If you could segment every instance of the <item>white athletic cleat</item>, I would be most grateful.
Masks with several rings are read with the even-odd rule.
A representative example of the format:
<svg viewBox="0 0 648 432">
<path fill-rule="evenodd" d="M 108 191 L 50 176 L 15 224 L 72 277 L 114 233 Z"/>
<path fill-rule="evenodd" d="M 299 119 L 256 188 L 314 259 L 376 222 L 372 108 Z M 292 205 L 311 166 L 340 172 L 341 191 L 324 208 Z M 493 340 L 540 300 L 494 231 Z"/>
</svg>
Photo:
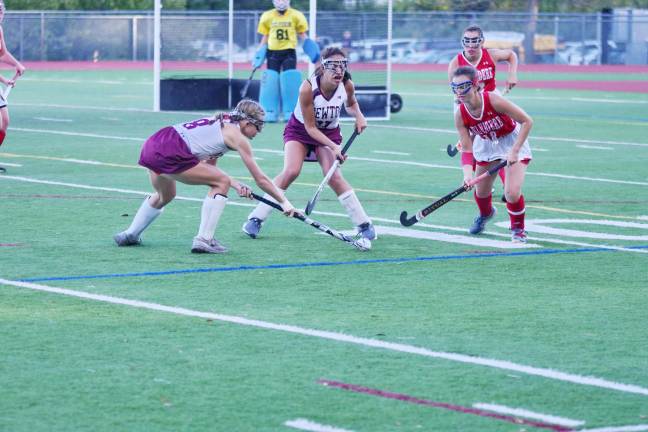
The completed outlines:
<svg viewBox="0 0 648 432">
<path fill-rule="evenodd" d="M 521 229 L 512 229 L 512 242 L 515 243 L 527 243 L 527 234 L 525 230 Z"/>
<path fill-rule="evenodd" d="M 115 234 L 113 237 L 114 241 L 119 246 L 132 246 L 141 244 L 141 238 L 132 234 L 128 234 L 126 231 Z"/>
<path fill-rule="evenodd" d="M 229 250 L 214 238 L 207 240 L 198 236 L 193 239 L 191 253 L 211 253 L 216 254 L 221 253 L 225 253 Z"/>
</svg>

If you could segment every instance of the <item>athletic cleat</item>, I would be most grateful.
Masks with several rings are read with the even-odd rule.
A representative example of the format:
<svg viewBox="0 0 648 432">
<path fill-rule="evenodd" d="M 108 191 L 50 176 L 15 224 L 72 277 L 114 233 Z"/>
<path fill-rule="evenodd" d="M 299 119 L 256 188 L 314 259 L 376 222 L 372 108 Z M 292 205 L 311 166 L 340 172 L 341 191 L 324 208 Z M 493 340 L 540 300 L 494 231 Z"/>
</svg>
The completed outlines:
<svg viewBox="0 0 648 432">
<path fill-rule="evenodd" d="M 521 229 L 512 229 L 512 242 L 517 243 L 527 243 L 527 234 L 525 230 Z"/>
<path fill-rule="evenodd" d="M 487 216 L 479 216 L 475 218 L 473 223 L 469 230 L 469 233 L 474 235 L 479 234 L 484 231 L 487 222 L 493 218 L 497 213 L 496 207 L 492 207 L 491 213 Z"/>
<path fill-rule="evenodd" d="M 253 217 L 247 220 L 242 227 L 242 231 L 246 234 L 254 240 L 258 235 L 262 226 L 263 222 L 261 219 Z"/>
<path fill-rule="evenodd" d="M 113 238 L 116 244 L 121 247 L 124 246 L 132 246 L 141 244 L 141 238 L 136 236 L 132 234 L 129 234 L 125 231 L 114 235 Z"/>
<path fill-rule="evenodd" d="M 224 253 L 228 251 L 226 247 L 221 244 L 214 238 L 207 240 L 198 236 L 193 239 L 191 252 L 194 253 L 214 253 L 212 254 Z"/>
<path fill-rule="evenodd" d="M 0 174 L 2 174 L 6 173 L 6 168 L 0 166 Z"/>
<path fill-rule="evenodd" d="M 370 222 L 365 222 L 357 227 L 359 235 L 368 240 L 372 241 L 378 238 L 374 228 L 373 224 Z"/>
<path fill-rule="evenodd" d="M 507 202 L 505 194 L 502 194 L 501 198 L 501 202 L 505 203 Z"/>
</svg>

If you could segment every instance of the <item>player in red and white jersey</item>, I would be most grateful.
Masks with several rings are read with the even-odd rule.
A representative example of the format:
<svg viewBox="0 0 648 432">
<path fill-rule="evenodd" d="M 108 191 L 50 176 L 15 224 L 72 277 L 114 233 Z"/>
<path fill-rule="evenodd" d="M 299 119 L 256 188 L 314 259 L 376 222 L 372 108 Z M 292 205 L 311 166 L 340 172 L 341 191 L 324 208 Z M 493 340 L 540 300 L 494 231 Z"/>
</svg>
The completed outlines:
<svg viewBox="0 0 648 432">
<path fill-rule="evenodd" d="M 208 185 L 210 189 L 202 204 L 200 228 L 192 244 L 192 253 L 224 253 L 228 249 L 214 238 L 215 230 L 226 203 L 229 187 L 233 188 L 242 197 L 251 198 L 251 189 L 228 175 L 216 166 L 218 158 L 229 151 L 237 151 L 258 186 L 280 203 L 286 215 L 292 215 L 295 209 L 255 162 L 249 140 L 253 139 L 263 129 L 265 112 L 257 102 L 243 99 L 232 112 L 165 127 L 148 138 L 142 148 L 139 164 L 147 168 L 155 193 L 144 200 L 128 229 L 115 235 L 114 240 L 118 246 L 132 246 L 141 244 L 141 234 L 161 213 L 164 207 L 176 197 L 176 181 L 194 185 Z"/>
<path fill-rule="evenodd" d="M 459 109 L 455 114 L 455 124 L 462 146 L 462 163 L 465 184 L 473 177 L 473 160 L 477 161 L 475 175 L 480 175 L 502 160 L 507 160 L 505 186 L 506 204 L 510 219 L 513 242 L 526 242 L 526 233 L 524 229 L 525 206 L 522 188 L 527 166 L 533 157 L 527 139 L 533 123 L 532 118 L 519 107 L 496 93 L 481 91 L 478 82 L 477 71 L 471 66 L 462 66 L 454 72 L 451 85 L 454 94 L 460 102 Z M 496 210 L 492 203 L 492 186 L 495 178 L 491 176 L 475 186 L 474 196 L 480 212 L 469 231 L 473 235 L 483 231 L 487 222 L 496 215 Z"/>
<path fill-rule="evenodd" d="M 0 63 L 1 62 L 9 65 L 15 69 L 15 78 L 23 75 L 25 71 L 24 65 L 13 57 L 13 56 L 6 47 L 3 28 L 0 26 Z M 7 103 L 4 97 L 4 92 L 0 91 L 0 145 L 1 147 L 5 139 L 9 123 L 9 113 Z M 15 86 L 15 80 L 0 76 L 0 82 L 6 86 Z M 0 25 L 1 25 L 3 21 L 5 13 L 5 8 L 4 1 L 0 0 Z M 0 167 L 0 174 L 6 171 L 5 167 Z"/>
<path fill-rule="evenodd" d="M 485 40 L 483 30 L 478 25 L 472 25 L 463 30 L 461 42 L 464 50 L 458 54 L 450 63 L 448 67 L 448 74 L 449 82 L 452 82 L 452 77 L 457 68 L 464 66 L 472 66 L 477 70 L 478 80 L 484 91 L 500 93 L 496 86 L 496 64 L 499 62 L 508 62 L 509 65 L 507 79 L 505 86 L 505 93 L 508 93 L 517 83 L 517 71 L 518 61 L 517 56 L 513 50 L 509 49 L 485 49 L 484 44 Z M 505 181 L 505 171 L 501 169 L 499 174 L 503 184 Z M 455 99 L 454 110 L 456 114 L 458 100 Z M 458 142 L 457 149 L 461 150 L 461 146 Z"/>
<path fill-rule="evenodd" d="M 339 124 L 339 118 L 343 104 L 348 113 L 355 118 L 355 128 L 360 133 L 368 126 L 355 97 L 354 85 L 347 70 L 347 60 L 340 48 L 328 47 L 321 52 L 322 63 L 311 78 L 304 81 L 301 86 L 297 105 L 284 130 L 284 170 L 273 180 L 280 189 L 285 191 L 300 174 L 304 160 L 318 161 L 325 175 L 337 159 L 342 163 L 346 158 L 341 152 L 340 146 L 342 139 Z M 361 235 L 368 240 L 374 240 L 376 236 L 372 223 L 362 206 L 350 184 L 343 177 L 340 170 L 336 170 L 328 184 L 337 195 L 340 202 Z M 263 223 L 271 213 L 272 208 L 260 202 L 249 216 L 241 229 L 252 238 L 256 238 Z"/>
</svg>

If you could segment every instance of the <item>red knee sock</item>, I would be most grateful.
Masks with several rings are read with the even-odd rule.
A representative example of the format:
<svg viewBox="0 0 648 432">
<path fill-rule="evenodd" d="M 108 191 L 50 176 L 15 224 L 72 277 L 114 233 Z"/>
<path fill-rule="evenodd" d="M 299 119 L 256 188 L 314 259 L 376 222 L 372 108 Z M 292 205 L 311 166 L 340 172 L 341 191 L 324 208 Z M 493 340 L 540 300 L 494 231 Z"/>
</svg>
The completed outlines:
<svg viewBox="0 0 648 432">
<path fill-rule="evenodd" d="M 511 229 L 524 229 L 525 211 L 525 202 L 522 194 L 519 199 L 516 203 L 512 203 L 508 202 L 506 204 L 510 219 L 510 225 Z"/>
<path fill-rule="evenodd" d="M 6 131 L 4 131 L 0 130 L 0 146 L 1 146 L 6 136 Z"/>
<path fill-rule="evenodd" d="M 475 191 L 474 197 L 479 209 L 481 217 L 485 217 L 490 215 L 492 210 L 492 194 L 489 194 L 487 197 L 481 198 L 477 196 Z"/>
</svg>

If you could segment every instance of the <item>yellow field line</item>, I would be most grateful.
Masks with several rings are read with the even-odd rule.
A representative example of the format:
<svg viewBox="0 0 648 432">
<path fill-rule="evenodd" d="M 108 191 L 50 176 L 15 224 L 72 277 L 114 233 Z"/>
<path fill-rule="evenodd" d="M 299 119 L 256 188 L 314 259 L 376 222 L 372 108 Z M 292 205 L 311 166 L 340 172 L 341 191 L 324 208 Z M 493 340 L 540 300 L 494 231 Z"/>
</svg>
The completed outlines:
<svg viewBox="0 0 648 432">
<path fill-rule="evenodd" d="M 526 208 L 533 208 L 553 212 L 568 214 L 574 214 L 609 218 L 635 220 L 637 217 L 629 216 L 612 215 L 603 213 L 563 209 L 552 207 L 536 205 L 528 205 L 527 203 Z M 434 200 L 440 198 L 436 196 L 371 189 L 354 188 L 356 191 L 375 194 L 397 196 L 404 197 L 419 198 L 427 200 Z M 44 160 L 51 160 L 67 162 L 84 163 L 73 158 L 63 158 L 46 156 L 28 155 L 24 155 L 12 153 L 2 153 L 2 156 L 18 158 L 28 158 Z M 145 169 L 138 165 L 117 164 L 113 163 L 99 162 L 89 161 L 88 165 L 100 165 L 133 169 Z M 311 187 L 316 187 L 320 184 L 301 182 L 294 182 L 295 185 Z M 467 202 L 471 202 L 471 199 L 466 199 L 458 198 L 454 201 Z M 241 179 L 250 180 L 254 180 L 250 177 L 240 177 Z"/>
</svg>

